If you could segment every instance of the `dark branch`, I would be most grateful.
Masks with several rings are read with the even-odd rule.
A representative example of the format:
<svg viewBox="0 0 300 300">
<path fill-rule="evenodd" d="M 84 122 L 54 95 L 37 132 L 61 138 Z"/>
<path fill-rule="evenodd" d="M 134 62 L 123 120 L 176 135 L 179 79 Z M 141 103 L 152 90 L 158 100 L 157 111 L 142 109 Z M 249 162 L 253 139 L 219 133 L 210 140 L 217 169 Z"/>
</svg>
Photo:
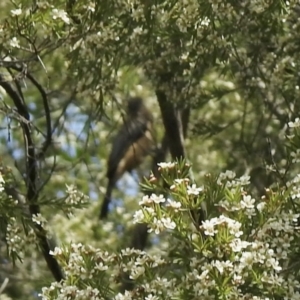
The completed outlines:
<svg viewBox="0 0 300 300">
<path fill-rule="evenodd" d="M 190 108 L 188 107 L 183 109 L 181 114 L 182 122 L 182 129 L 184 138 L 186 138 L 187 137 L 188 127 L 190 115 Z"/>
<path fill-rule="evenodd" d="M 34 76 L 30 74 L 27 70 L 25 70 L 21 67 L 16 65 L 10 66 L 10 68 L 20 72 L 23 72 L 24 74 L 32 83 L 37 89 L 40 93 L 42 97 L 45 114 L 47 131 L 46 132 L 46 139 L 40 152 L 37 157 L 43 157 L 45 154 L 49 146 L 51 145 L 52 141 L 52 128 L 50 110 L 48 103 L 48 99 L 47 94 L 44 89 L 35 78 Z"/>
<path fill-rule="evenodd" d="M 31 216 L 36 215 L 40 213 L 40 208 L 37 202 L 39 196 L 38 191 L 36 186 L 37 172 L 37 164 L 35 154 L 35 149 L 33 140 L 31 134 L 30 120 L 28 111 L 25 105 L 22 100 L 18 94 L 12 87 L 10 83 L 4 78 L 3 74 L 0 74 L 0 84 L 11 98 L 16 106 L 17 110 L 21 117 L 25 119 L 28 122 L 21 122 L 24 137 L 26 156 L 27 156 L 26 163 L 26 183 L 27 191 L 26 198 Z M 63 274 L 61 269 L 57 261 L 50 253 L 51 248 L 48 240 L 46 236 L 46 232 L 42 226 L 35 224 L 35 231 L 44 257 L 50 270 L 57 281 L 61 281 L 63 278 Z"/>
<path fill-rule="evenodd" d="M 161 112 L 164 126 L 166 135 L 168 139 L 169 143 L 169 148 L 173 159 L 185 158 L 185 153 L 183 139 L 183 134 L 181 121 L 181 117 L 179 117 L 179 111 L 176 110 L 173 103 L 168 100 L 165 93 L 163 91 L 157 90 L 156 93 Z"/>
<path fill-rule="evenodd" d="M 44 156 L 49 146 L 51 145 L 52 141 L 52 129 L 51 120 L 50 111 L 48 103 L 48 98 L 46 93 L 44 89 L 36 80 L 31 74 L 27 72 L 27 76 L 30 80 L 36 87 L 42 96 L 44 109 L 45 113 L 47 130 L 46 135 L 46 139 L 43 146 L 41 152 L 40 150 L 39 156 Z"/>
<path fill-rule="evenodd" d="M 170 150 L 173 160 L 185 159 L 186 157 L 184 146 L 184 137 L 186 137 L 190 111 L 188 107 L 181 110 L 175 108 L 174 104 L 167 99 L 165 92 L 158 90 L 157 89 L 156 93 L 160 108 L 165 129 L 165 133 L 168 139 L 168 146 Z M 206 209 L 206 205 L 203 201 L 201 204 L 201 208 L 195 213 L 191 211 L 191 215 L 193 219 L 195 227 L 198 229 L 201 222 L 205 220 L 207 212 Z M 189 176 L 192 182 L 194 181 L 194 175 L 191 169 Z"/>
</svg>

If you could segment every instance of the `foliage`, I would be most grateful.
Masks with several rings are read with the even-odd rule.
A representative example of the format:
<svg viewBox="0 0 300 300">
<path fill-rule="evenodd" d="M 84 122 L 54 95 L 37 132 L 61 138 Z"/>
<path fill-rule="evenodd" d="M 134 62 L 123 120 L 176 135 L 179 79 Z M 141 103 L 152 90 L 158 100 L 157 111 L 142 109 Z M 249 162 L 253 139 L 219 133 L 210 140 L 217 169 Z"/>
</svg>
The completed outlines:
<svg viewBox="0 0 300 300">
<path fill-rule="evenodd" d="M 42 289 L 45 299 L 63 297 L 60 287 L 74 296 L 80 290 L 79 297 L 113 296 L 117 299 L 135 298 L 156 299 L 191 299 L 205 296 L 217 299 L 297 298 L 299 291 L 298 278 L 298 227 L 292 227 L 298 212 L 299 115 L 299 4 L 295 1 L 229 1 L 204 0 L 154 1 L 141 0 L 77 1 L 19 1 L 1 1 L 0 36 L 0 244 L 0 283 L 10 278 L 3 291 L 12 299 L 35 299 Z M 188 109 L 190 116 L 184 143 L 187 160 L 183 161 L 176 157 L 165 159 L 177 164 L 161 164 L 160 177 L 148 177 L 151 162 L 149 157 L 134 176 L 124 176 L 115 191 L 109 221 L 98 224 L 96 212 L 105 191 L 105 172 L 110 140 L 123 117 L 123 101 L 129 94 L 142 96 L 154 115 L 159 148 L 166 127 L 161 99 L 163 94 L 175 111 Z M 66 280 L 46 288 L 53 280 L 44 260 L 41 241 L 44 237 L 61 245 L 54 253 L 66 273 Z M 147 251 L 127 250 L 134 231 L 133 214 L 136 223 L 147 222 L 152 230 Z M 117 292 L 124 271 L 131 271 L 137 287 L 123 296 Z M 206 203 L 206 221 L 201 224 L 198 208 Z M 140 187 L 148 196 L 143 196 L 137 184 L 144 175 L 148 178 Z M 79 264 L 83 273 L 76 273 Z M 139 209 L 137 199 L 143 199 Z M 245 263 L 253 267 L 247 271 Z"/>
<path fill-rule="evenodd" d="M 104 299 L 108 295 L 112 296 L 110 288 L 124 272 L 129 272 L 129 278 L 135 280 L 136 286 L 133 291 L 115 295 L 113 299 L 200 299 L 263 299 L 299 299 L 299 262 L 293 263 L 299 251 L 299 228 L 297 224 L 300 215 L 293 213 L 293 203 L 290 198 L 295 198 L 293 190 L 298 187 L 298 179 L 290 181 L 289 187 L 279 189 L 278 191 L 268 190 L 266 196 L 259 200 L 254 199 L 248 192 L 249 177 L 237 178 L 234 172 L 221 173 L 219 176 L 207 175 L 203 187 L 198 187 L 194 184 L 190 185 L 190 180 L 187 176 L 190 165 L 184 162 L 176 163 L 160 163 L 160 170 L 163 180 L 159 181 L 153 178 L 144 185 L 145 189 L 153 189 L 153 185 L 169 194 L 169 198 L 159 195 L 144 196 L 140 203 L 141 209 L 134 214 L 134 222 L 149 223 L 149 230 L 159 234 L 164 231 L 168 231 L 169 249 L 158 254 L 151 256 L 145 252 L 131 249 L 122 250 L 120 254 L 112 254 L 87 246 L 73 244 L 63 249 L 57 248 L 54 253 L 65 267 L 67 278 L 63 283 L 53 283 L 50 288 L 43 288 L 43 299 Z M 200 225 L 196 221 L 202 201 L 208 202 L 211 209 L 207 220 Z M 169 189 L 163 188 L 167 182 Z"/>
</svg>

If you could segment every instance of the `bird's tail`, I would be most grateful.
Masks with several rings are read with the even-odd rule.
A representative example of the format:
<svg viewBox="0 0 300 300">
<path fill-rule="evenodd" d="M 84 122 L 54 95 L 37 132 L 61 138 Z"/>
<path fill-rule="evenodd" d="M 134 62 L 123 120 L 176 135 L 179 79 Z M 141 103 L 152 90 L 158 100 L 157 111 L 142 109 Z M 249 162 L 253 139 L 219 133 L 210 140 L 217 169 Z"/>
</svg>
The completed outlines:
<svg viewBox="0 0 300 300">
<path fill-rule="evenodd" d="M 105 219 L 107 217 L 109 204 L 111 200 L 111 196 L 114 185 L 113 181 L 111 180 L 109 180 L 107 187 L 105 196 L 102 204 L 101 209 L 99 216 L 99 219 Z"/>
</svg>

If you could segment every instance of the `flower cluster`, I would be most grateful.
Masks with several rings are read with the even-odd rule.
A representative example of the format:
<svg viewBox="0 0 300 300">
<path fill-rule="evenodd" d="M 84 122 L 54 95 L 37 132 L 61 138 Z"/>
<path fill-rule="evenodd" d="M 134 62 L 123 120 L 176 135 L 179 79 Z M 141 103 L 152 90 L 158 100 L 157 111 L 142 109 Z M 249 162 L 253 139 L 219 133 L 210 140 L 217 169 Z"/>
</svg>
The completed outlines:
<svg viewBox="0 0 300 300">
<path fill-rule="evenodd" d="M 8 246 L 9 252 L 10 250 L 11 255 L 16 254 L 21 257 L 23 257 L 24 253 L 23 252 L 25 248 L 26 242 L 24 238 L 23 230 L 22 229 L 17 222 L 15 218 L 11 218 L 9 223 L 7 227 L 6 240 Z"/>
<path fill-rule="evenodd" d="M 164 258 L 154 255 L 152 256 L 142 251 L 131 249 L 124 249 L 118 254 L 111 254 L 89 246 L 85 246 L 81 244 L 71 244 L 69 247 L 57 248 L 50 254 L 55 256 L 64 267 L 66 278 L 64 281 L 52 283 L 50 287 L 44 287 L 40 295 L 43 300 L 54 299 L 88 299 L 99 300 L 109 296 L 113 296 L 111 288 L 117 279 L 122 274 L 128 274 L 129 278 L 143 282 L 146 275 L 146 271 L 153 276 L 163 267 L 167 264 Z M 149 291 L 154 289 L 148 284 L 144 284 L 144 289 L 140 291 L 142 297 L 149 297 L 146 299 L 157 299 Z M 113 299 L 134 299 L 132 293 L 126 291 L 124 294 L 119 293 L 115 295 Z M 154 279 L 156 286 L 159 279 Z"/>
<path fill-rule="evenodd" d="M 68 214 L 71 214 L 72 212 L 75 208 L 79 208 L 85 206 L 88 202 L 89 198 L 81 192 L 77 190 L 77 188 L 73 185 L 66 185 L 66 190 L 67 196 L 64 200 L 64 208 Z"/>
<path fill-rule="evenodd" d="M 36 235 L 33 229 L 33 228 L 28 227 L 26 235 L 24 232 L 23 228 L 16 219 L 16 218 L 13 217 L 8 220 L 8 224 L 6 230 L 6 241 L 8 249 L 9 254 L 10 256 L 13 260 L 18 259 L 22 260 L 23 259 L 25 254 L 25 250 L 28 250 L 28 245 L 31 245 L 33 247 L 38 244 L 37 241 Z"/>
<path fill-rule="evenodd" d="M 150 224 L 149 228 L 149 232 L 153 231 L 158 234 L 166 229 L 174 229 L 176 226 L 175 222 L 172 221 L 168 214 L 163 213 L 158 216 L 157 211 L 161 210 L 159 205 L 167 202 L 169 207 L 175 207 L 176 209 L 180 207 L 180 203 L 170 200 L 166 200 L 163 195 L 158 195 L 153 194 L 150 196 L 144 196 L 142 200 L 138 203 L 142 206 L 142 209 L 138 211 L 134 214 L 134 223 L 141 223 L 146 222 Z"/>
<path fill-rule="evenodd" d="M 291 128 L 296 128 L 300 127 L 300 119 L 298 118 L 296 118 L 294 122 L 290 121 L 289 123 L 288 121 L 288 126 Z"/>
<path fill-rule="evenodd" d="M 292 275 L 287 277 L 282 271 L 287 261 L 288 253 L 295 235 L 295 229 L 294 222 L 297 215 L 289 214 L 281 214 L 276 218 L 270 219 L 262 228 L 247 235 L 247 241 L 241 237 L 246 237 L 242 229 L 246 225 L 222 215 L 205 221 L 201 227 L 204 233 L 208 238 L 205 240 L 201 255 L 198 257 L 194 256 L 190 263 L 191 267 L 191 271 L 186 275 L 186 280 L 182 285 L 195 297 L 205 297 L 205 299 L 214 299 L 217 290 L 224 292 L 221 288 L 226 286 L 226 293 L 230 299 L 261 299 L 259 295 L 269 295 L 269 297 L 275 293 L 284 295 L 289 299 L 297 299 L 298 289 L 300 282 Z M 201 259 L 202 255 L 206 256 L 211 261 L 203 263 Z M 251 289 L 256 292 L 250 293 Z M 278 233 L 275 234 L 274 228 Z"/>
<path fill-rule="evenodd" d="M 65 11 L 63 10 L 58 9 L 54 8 L 53 10 L 52 8 L 52 17 L 54 20 L 59 19 L 61 19 L 64 23 L 69 24 L 70 24 L 70 19 Z"/>
<path fill-rule="evenodd" d="M 226 299 L 273 299 L 274 295 L 282 299 L 298 299 L 300 282 L 298 278 L 286 271 L 291 264 L 300 239 L 297 223 L 299 215 L 282 208 L 287 204 L 288 198 L 275 193 L 271 190 L 266 190 L 266 195 L 259 201 L 245 191 L 249 177 L 237 178 L 233 172 L 227 172 L 217 177 L 208 175 L 200 188 L 186 176 L 185 164 L 179 163 L 160 165 L 162 180 L 149 180 L 143 188 L 161 188 L 167 182 L 169 187 L 164 190 L 167 195 L 151 193 L 144 195 L 138 204 L 142 207 L 134 214 L 134 223 L 147 223 L 150 232 L 166 234 L 158 236 L 161 242 L 166 235 L 169 240 L 168 247 L 162 248 L 159 255 L 132 249 L 123 249 L 118 253 L 112 253 L 80 244 L 72 244 L 68 247 L 56 248 L 52 253 L 64 267 L 66 279 L 42 290 L 41 296 L 43 300 L 62 299 L 102 299 L 108 296 L 115 300 L 140 299 L 173 299 L 184 297 L 188 299 L 215 299 L 222 295 L 226 295 Z M 210 215 L 195 227 L 194 215 L 200 208 L 202 202 L 212 200 Z M 132 291 L 112 292 L 119 281 L 133 280 L 136 286 Z M 228 185 L 229 181 L 234 183 Z"/>
<path fill-rule="evenodd" d="M 246 175 L 241 176 L 240 178 L 236 178 L 236 173 L 232 171 L 228 170 L 224 173 L 220 173 L 220 174 L 218 178 L 218 183 L 220 184 L 224 184 L 222 183 L 226 182 L 226 186 L 230 188 L 233 188 L 237 186 L 245 186 L 250 184 L 250 176 Z"/>
<path fill-rule="evenodd" d="M 96 286 L 92 287 L 93 283 L 93 278 L 100 278 L 111 265 L 115 258 L 115 256 L 89 246 L 85 246 L 81 244 L 72 244 L 68 247 L 59 248 L 57 247 L 49 253 L 57 258 L 64 268 L 66 279 L 61 282 L 53 282 L 50 287 L 44 287 L 40 296 L 43 299 L 68 299 L 69 297 L 72 299 L 89 299 L 100 300 L 103 296 L 97 288 Z M 108 282 L 103 280 L 103 287 L 108 285 Z M 79 287 L 80 282 L 86 282 L 88 286 L 85 284 Z M 78 285 L 73 284 L 75 278 L 77 278 Z"/>
<path fill-rule="evenodd" d="M 0 171 L 0 192 L 1 210 L 7 214 L 8 211 L 16 209 L 16 208 L 18 204 L 18 200 L 12 198 L 10 195 L 6 195 L 4 192 L 5 186 L 5 181 L 3 176 Z M 1 213 L 0 211 L 0 215 L 1 217 Z"/>
<path fill-rule="evenodd" d="M 227 230 L 232 235 L 236 237 L 238 237 L 244 233 L 240 230 L 242 224 L 223 215 L 219 217 L 213 218 L 209 220 L 207 220 L 203 222 L 201 227 L 204 231 L 204 234 L 209 236 L 213 236 L 218 233 L 218 231 L 217 227 L 219 227 L 222 231 Z"/>
</svg>

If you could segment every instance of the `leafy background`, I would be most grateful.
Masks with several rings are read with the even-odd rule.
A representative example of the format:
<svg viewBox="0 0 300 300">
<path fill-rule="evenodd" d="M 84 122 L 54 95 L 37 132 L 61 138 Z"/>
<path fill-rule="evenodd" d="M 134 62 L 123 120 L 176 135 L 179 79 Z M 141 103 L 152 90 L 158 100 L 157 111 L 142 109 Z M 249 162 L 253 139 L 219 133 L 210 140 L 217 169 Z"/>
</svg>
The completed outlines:
<svg viewBox="0 0 300 300">
<path fill-rule="evenodd" d="M 115 190 L 109 221 L 98 223 L 97 214 L 106 186 L 105 170 L 111 141 L 122 120 L 124 109 L 123 101 L 129 95 L 141 95 L 154 115 L 158 145 L 165 133 L 156 94 L 162 90 L 176 107 L 191 109 L 185 146 L 188 158 L 192 164 L 196 182 L 201 183 L 205 174 L 233 169 L 239 176 L 250 173 L 253 192 L 260 197 L 265 188 L 275 183 L 284 184 L 298 169 L 290 169 L 289 153 L 285 151 L 285 132 L 287 121 L 296 119 L 299 109 L 299 7 L 296 1 L 221 1 L 182 0 L 178 1 L 116 0 L 87 2 L 83 1 L 1 1 L 0 46 L 0 71 L 2 78 L 16 85 L 22 92 L 30 117 L 35 148 L 41 155 L 38 159 L 38 186 L 42 187 L 38 201 L 50 229 L 58 243 L 79 242 L 110 250 L 116 250 L 129 245 L 132 234 L 132 216 L 142 195 L 138 188 L 138 177 L 150 174 L 151 158 L 147 158 L 141 167 L 131 175 L 125 174 Z M 0 283 L 8 276 L 10 280 L 5 292 L 12 299 L 36 299 L 39 288 L 53 280 L 34 242 L 24 252 L 23 263 L 17 262 L 15 267 L 6 255 L 6 244 L 1 240 L 1 257 Z M 1 87 L 0 114 L 0 163 L 12 170 L 14 184 L 22 194 L 26 193 L 25 180 L 26 176 L 24 142 L 19 117 L 14 102 Z M 68 215 L 62 200 L 66 195 L 66 185 L 73 185 L 90 199 L 88 204 Z M 149 251 L 161 251 L 169 246 L 166 239 L 149 238 Z M 48 144 L 47 134 L 52 136 L 52 142 Z M 52 127 L 49 133 L 49 119 Z"/>
</svg>

